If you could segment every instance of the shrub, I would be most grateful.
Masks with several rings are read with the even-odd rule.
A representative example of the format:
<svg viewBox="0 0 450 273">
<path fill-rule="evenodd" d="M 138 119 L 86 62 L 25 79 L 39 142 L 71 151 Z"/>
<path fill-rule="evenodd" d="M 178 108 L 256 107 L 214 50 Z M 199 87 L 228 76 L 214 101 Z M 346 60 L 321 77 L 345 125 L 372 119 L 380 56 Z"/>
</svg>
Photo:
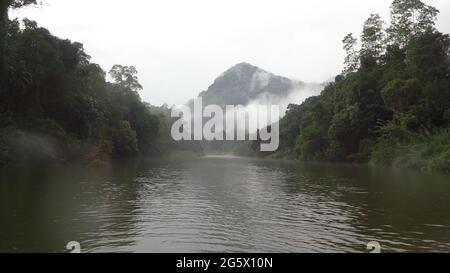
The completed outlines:
<svg viewBox="0 0 450 273">
<path fill-rule="evenodd" d="M 128 121 L 120 121 L 114 135 L 114 155 L 124 156 L 133 155 L 138 153 L 138 141 L 136 132 L 132 128 Z"/>
</svg>

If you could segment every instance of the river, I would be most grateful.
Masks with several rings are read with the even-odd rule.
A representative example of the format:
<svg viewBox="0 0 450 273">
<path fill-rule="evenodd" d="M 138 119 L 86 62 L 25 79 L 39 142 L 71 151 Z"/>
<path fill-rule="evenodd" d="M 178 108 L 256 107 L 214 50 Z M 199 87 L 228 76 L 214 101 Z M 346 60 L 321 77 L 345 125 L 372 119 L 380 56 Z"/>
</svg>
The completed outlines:
<svg viewBox="0 0 450 273">
<path fill-rule="evenodd" d="M 450 252 L 450 176 L 402 170 L 387 170 L 361 165 L 318 164 L 224 157 L 206 157 L 195 160 L 166 160 L 146 159 L 119 161 L 104 169 L 93 169 L 72 166 L 56 170 L 3 170 L 0 177 L 0 252 L 66 252 L 65 247 L 69 241 L 79 241 L 83 252 L 366 252 L 367 242 L 378 241 L 385 252 Z"/>
</svg>

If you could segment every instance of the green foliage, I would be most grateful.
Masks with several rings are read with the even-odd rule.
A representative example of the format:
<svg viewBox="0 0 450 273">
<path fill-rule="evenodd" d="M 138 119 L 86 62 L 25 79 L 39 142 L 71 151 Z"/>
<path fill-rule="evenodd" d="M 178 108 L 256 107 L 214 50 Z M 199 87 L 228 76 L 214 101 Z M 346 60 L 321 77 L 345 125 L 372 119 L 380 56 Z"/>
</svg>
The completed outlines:
<svg viewBox="0 0 450 273">
<path fill-rule="evenodd" d="M 450 173 L 450 129 L 443 129 L 437 131 L 428 138 L 418 135 L 409 138 L 409 141 L 405 142 L 400 142 L 394 138 L 380 138 L 374 148 L 372 155 L 372 163 L 379 165 L 383 165 L 404 168 L 411 168 L 426 171 L 437 171 L 446 173 Z"/>
<path fill-rule="evenodd" d="M 8 13 L 9 9 L 17 9 L 27 5 L 38 4 L 38 0 L 1 0 L 0 3 L 0 58 L 0 64 L 2 65 L 2 69 L 4 69 L 3 64 L 4 66 L 4 60 L 5 48 L 6 44 L 5 42 L 7 34 L 9 21 L 8 17 Z"/>
<path fill-rule="evenodd" d="M 370 161 L 375 164 L 390 166 L 399 166 L 448 172 L 450 150 L 448 129 L 450 117 L 450 81 L 449 77 L 450 65 L 450 42 L 449 35 L 438 32 L 433 25 L 438 11 L 418 0 L 394 0 L 391 9 L 391 26 L 385 31 L 383 23 L 378 15 L 371 15 L 364 25 L 361 39 L 362 47 L 358 53 L 355 49 L 356 39 L 350 34 L 343 39 L 346 55 L 343 74 L 336 77 L 335 81 L 327 86 L 318 97 L 312 98 L 299 105 L 290 105 L 285 117 L 280 121 L 280 151 L 276 154 L 308 160 L 355 161 Z M 384 39 L 387 30 L 388 40 Z"/>
<path fill-rule="evenodd" d="M 410 40 L 414 36 L 434 28 L 436 17 L 439 12 L 436 8 L 429 6 L 418 0 L 394 0 L 391 6 L 391 25 L 388 29 L 389 37 L 389 42 L 401 46 L 405 46 Z"/>
<path fill-rule="evenodd" d="M 143 88 L 138 81 L 137 72 L 136 68 L 134 66 L 130 66 L 114 65 L 112 69 L 111 69 L 109 73 L 116 83 L 120 85 L 133 91 L 136 91 L 144 89 Z"/>
<path fill-rule="evenodd" d="M 327 132 L 332 117 L 327 104 L 319 100 L 312 102 L 308 110 L 301 119 L 300 134 L 296 141 L 295 151 L 301 159 L 308 160 L 321 160 L 325 159 L 326 149 L 328 145 Z"/>
<path fill-rule="evenodd" d="M 411 111 L 411 108 L 415 106 L 418 102 L 421 96 L 420 92 L 422 90 L 418 80 L 416 79 L 403 80 L 399 79 L 395 79 L 387 84 L 381 91 L 382 96 L 387 106 L 396 112 L 407 112 Z"/>
<path fill-rule="evenodd" d="M 116 155 L 124 156 L 128 156 L 137 154 L 138 150 L 138 141 L 136 132 L 132 128 L 128 121 L 121 121 L 115 131 L 114 136 L 114 151 Z"/>
<path fill-rule="evenodd" d="M 346 53 L 346 55 L 344 63 L 344 68 L 343 73 L 346 74 L 353 72 L 357 70 L 359 65 L 359 59 L 355 47 L 357 44 L 357 39 L 353 37 L 353 34 L 349 33 L 344 38 L 342 42 L 343 43 L 343 47 Z"/>
<path fill-rule="evenodd" d="M 401 149 L 398 142 L 394 139 L 387 138 L 383 138 L 378 140 L 378 142 L 374 145 L 373 150 L 371 154 L 371 162 L 376 165 L 385 166 L 392 166 L 399 153 Z"/>
<path fill-rule="evenodd" d="M 384 51 L 385 47 L 384 42 L 385 38 L 384 23 L 381 18 L 378 14 L 371 14 L 365 23 L 363 27 L 363 31 L 361 39 L 362 41 L 362 45 L 361 54 L 366 57 L 379 58 Z"/>
<path fill-rule="evenodd" d="M 342 156 L 349 155 L 355 152 L 358 148 L 357 143 L 354 132 L 352 129 L 352 123 L 353 117 L 355 110 L 352 106 L 335 114 L 330 125 L 328 133 L 328 137 L 331 141 L 331 142 L 328 148 L 328 154 L 327 158 L 339 160 L 347 160 Z"/>
<path fill-rule="evenodd" d="M 142 89 L 137 76 L 136 67 L 116 65 L 111 69 L 110 74 L 115 83 L 106 82 L 106 74 L 99 65 L 90 62 L 90 57 L 84 51 L 82 44 L 61 39 L 52 35 L 48 30 L 40 27 L 36 22 L 24 19 L 22 28 L 17 20 L 11 21 L 5 16 L 4 34 L 0 38 L 0 73 L 0 109 L 1 151 L 0 166 L 22 161 L 32 157 L 38 159 L 45 157 L 50 164 L 61 161 L 60 157 L 74 161 L 83 159 L 87 162 L 105 162 L 112 156 L 148 155 L 168 153 L 170 149 L 176 149 L 176 145 L 169 139 L 168 130 L 171 126 L 170 111 L 167 106 L 161 108 L 165 116 L 152 112 L 154 108 L 141 100 L 138 92 Z M 6 9 L 31 3 L 35 1 L 10 1 Z M 52 151 L 39 151 L 41 145 L 31 143 L 48 143 L 52 147 Z M 17 137 L 15 142 L 14 136 L 25 131 L 23 138 Z"/>
</svg>

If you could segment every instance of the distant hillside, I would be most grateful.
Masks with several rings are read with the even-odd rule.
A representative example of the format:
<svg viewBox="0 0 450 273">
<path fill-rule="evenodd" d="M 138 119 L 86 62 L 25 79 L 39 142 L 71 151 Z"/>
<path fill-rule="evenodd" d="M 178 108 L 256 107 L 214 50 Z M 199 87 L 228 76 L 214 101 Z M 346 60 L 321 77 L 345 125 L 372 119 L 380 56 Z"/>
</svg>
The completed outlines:
<svg viewBox="0 0 450 273">
<path fill-rule="evenodd" d="M 234 66 L 219 76 L 211 86 L 205 91 L 198 96 L 202 97 L 204 105 L 215 104 L 223 107 L 226 105 L 247 105 L 253 101 L 262 98 L 274 98 L 278 100 L 288 97 L 292 91 L 301 89 L 307 86 L 305 83 L 278 76 L 250 64 L 246 63 L 241 63 Z"/>
<path fill-rule="evenodd" d="M 203 100 L 203 106 L 210 105 L 218 105 L 224 108 L 227 105 L 241 105 L 246 106 L 252 104 L 269 105 L 279 105 L 283 116 L 287 109 L 289 104 L 299 104 L 309 97 L 319 95 L 324 86 L 323 84 L 307 83 L 290 79 L 280 76 L 274 74 L 247 63 L 240 63 L 229 69 L 217 78 L 211 86 L 205 91 L 198 94 Z M 226 154 L 233 153 L 239 150 L 240 154 L 248 152 L 247 142 L 213 141 L 202 141 L 201 146 L 206 153 L 215 154 Z M 193 100 L 187 104 L 192 108 L 193 106 Z M 246 131 L 247 134 L 254 134 L 257 132 L 252 132 Z M 272 122 L 279 122 L 277 120 Z"/>
</svg>

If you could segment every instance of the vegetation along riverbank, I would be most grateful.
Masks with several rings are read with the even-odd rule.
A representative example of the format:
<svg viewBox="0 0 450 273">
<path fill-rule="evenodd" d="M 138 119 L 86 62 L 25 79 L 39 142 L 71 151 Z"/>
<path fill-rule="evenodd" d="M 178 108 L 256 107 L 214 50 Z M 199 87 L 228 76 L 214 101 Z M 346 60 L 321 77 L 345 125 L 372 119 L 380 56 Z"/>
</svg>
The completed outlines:
<svg viewBox="0 0 450 273">
<path fill-rule="evenodd" d="M 319 96 L 311 97 L 299 105 L 291 104 L 280 124 L 280 149 L 275 153 L 261 153 L 256 150 L 260 143 L 242 143 L 233 146 L 237 154 L 291 158 L 306 161 L 363 162 L 386 166 L 403 167 L 450 173 L 450 37 L 435 28 L 438 10 L 419 1 L 405 0 L 394 0 L 391 6 L 391 22 L 385 23 L 378 14 L 372 14 L 363 25 L 360 40 L 349 34 L 343 39 L 345 54 L 344 71 L 327 84 Z M 80 43 L 56 37 L 33 21 L 25 19 L 21 22 L 8 19 L 8 11 L 37 3 L 32 0 L 1 1 L 0 9 L 0 166 L 39 162 L 44 164 L 63 165 L 69 162 L 80 162 L 93 166 L 102 166 L 112 158 L 144 155 L 163 156 L 174 152 L 185 151 L 199 155 L 204 153 L 200 142 L 174 142 L 170 135 L 170 129 L 173 122 L 168 105 L 156 107 L 141 100 L 139 93 L 142 87 L 138 80 L 136 67 L 116 65 L 108 71 L 111 81 L 107 80 L 107 73 L 98 65 L 92 62 Z"/>
<path fill-rule="evenodd" d="M 363 25 L 360 44 L 353 34 L 348 34 L 343 41 L 346 54 L 344 71 L 325 87 L 320 96 L 310 98 L 300 105 L 290 105 L 285 117 L 280 122 L 280 137 L 281 145 L 278 153 L 262 154 L 258 152 L 253 145 L 241 146 L 237 153 L 251 154 L 260 156 L 287 157 L 306 161 L 369 162 L 376 165 L 413 168 L 428 171 L 450 172 L 450 84 L 449 75 L 450 71 L 449 36 L 438 31 L 434 26 L 438 10 L 419 1 L 394 0 L 391 7 L 391 21 L 388 26 L 377 14 L 372 14 Z"/>
</svg>

